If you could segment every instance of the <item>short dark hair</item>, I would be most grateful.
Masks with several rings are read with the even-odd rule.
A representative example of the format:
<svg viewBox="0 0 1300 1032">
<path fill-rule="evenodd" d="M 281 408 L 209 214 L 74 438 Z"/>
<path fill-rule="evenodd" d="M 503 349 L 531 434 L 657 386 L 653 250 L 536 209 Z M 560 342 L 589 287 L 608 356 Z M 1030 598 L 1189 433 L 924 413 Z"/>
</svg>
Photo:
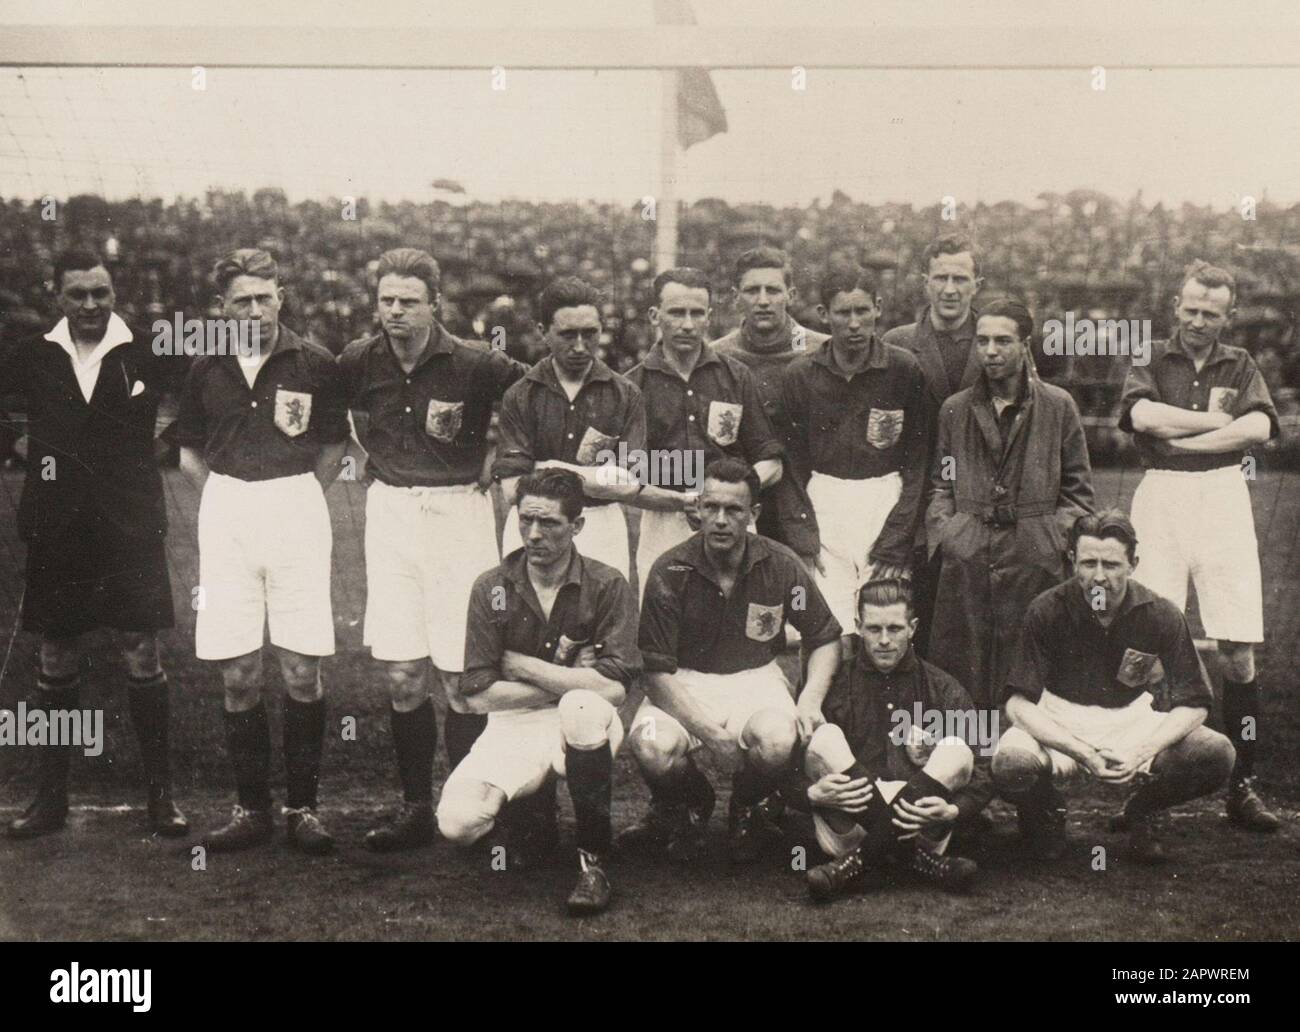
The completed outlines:
<svg viewBox="0 0 1300 1032">
<path fill-rule="evenodd" d="M 690 288 L 705 289 L 711 302 L 713 295 L 712 287 L 707 275 L 701 270 L 691 267 L 679 267 L 666 270 L 658 274 L 653 281 L 653 288 L 656 305 L 661 298 L 664 286 L 670 283 L 677 283 Z"/>
<path fill-rule="evenodd" d="M 542 326 L 549 328 L 556 312 L 561 309 L 584 306 L 595 307 L 599 316 L 601 303 L 601 296 L 598 290 L 577 276 L 566 276 L 553 281 L 539 294 L 538 305 Z"/>
<path fill-rule="evenodd" d="M 751 505 L 759 500 L 761 489 L 761 481 L 753 466 L 741 459 L 732 457 L 724 457 L 712 460 L 704 470 L 704 480 L 714 479 L 726 483 L 745 483 L 749 490 Z"/>
<path fill-rule="evenodd" d="M 1013 297 L 1002 297 L 980 307 L 977 320 L 989 316 L 1010 318 L 1016 325 L 1021 341 L 1028 342 L 1032 339 L 1034 328 L 1034 317 L 1025 304 Z"/>
<path fill-rule="evenodd" d="M 922 258 L 922 267 L 928 273 L 931 261 L 941 255 L 967 253 L 971 255 L 975 275 L 979 276 L 980 257 L 977 249 L 970 238 L 963 234 L 953 233 L 938 237 L 925 248 Z"/>
<path fill-rule="evenodd" d="M 734 283 L 738 286 L 745 273 L 753 269 L 766 268 L 775 268 L 782 271 L 784 283 L 789 287 L 793 279 L 793 269 L 789 258 L 785 251 L 771 246 L 760 246 L 746 251 L 736 260 L 734 268 Z"/>
<path fill-rule="evenodd" d="M 839 293 L 848 293 L 861 289 L 874 299 L 878 294 L 878 287 L 871 272 L 862 267 L 844 267 L 831 270 L 823 279 L 819 287 L 819 298 L 822 304 L 829 308 L 832 301 Z"/>
<path fill-rule="evenodd" d="M 859 588 L 857 600 L 857 610 L 859 616 L 864 605 L 887 606 L 903 603 L 909 616 L 915 616 L 915 610 L 911 582 L 905 579 L 895 578 L 870 580 Z"/>
<path fill-rule="evenodd" d="M 526 496 L 546 498 L 560 502 L 562 514 L 571 522 L 581 515 L 584 507 L 583 481 L 576 473 L 565 469 L 549 468 L 520 477 L 516 490 L 517 503 L 521 503 Z"/>
<path fill-rule="evenodd" d="M 1135 529 L 1128 515 L 1118 508 L 1110 508 L 1080 515 L 1072 525 L 1068 537 L 1068 549 L 1072 556 L 1076 554 L 1078 540 L 1084 536 L 1094 537 L 1100 539 L 1110 538 L 1122 542 L 1126 547 L 1126 552 L 1130 563 L 1136 559 L 1137 538 Z"/>
<path fill-rule="evenodd" d="M 81 247 L 73 247 L 65 250 L 58 254 L 55 261 L 53 271 L 53 281 L 55 292 L 61 290 L 65 273 L 72 271 L 88 271 L 101 267 L 106 267 L 101 257 L 92 249 Z"/>
<path fill-rule="evenodd" d="M 438 295 L 440 288 L 440 269 L 438 263 L 428 252 L 417 248 L 403 247 L 388 250 L 381 255 L 376 272 L 376 284 L 387 274 L 415 278 L 425 283 L 430 302 Z"/>
<path fill-rule="evenodd" d="M 230 251 L 217 260 L 213 267 L 211 277 L 213 285 L 218 292 L 224 294 L 233 280 L 239 276 L 245 275 L 279 282 L 279 272 L 276 260 L 267 251 L 254 248 L 241 248 Z"/>
<path fill-rule="evenodd" d="M 1212 289 L 1227 287 L 1230 293 L 1229 306 L 1235 301 L 1237 288 L 1235 277 L 1227 270 L 1209 263 L 1203 260 L 1197 259 L 1185 267 L 1179 290 L 1179 295 L 1188 282 L 1194 280 Z"/>
</svg>

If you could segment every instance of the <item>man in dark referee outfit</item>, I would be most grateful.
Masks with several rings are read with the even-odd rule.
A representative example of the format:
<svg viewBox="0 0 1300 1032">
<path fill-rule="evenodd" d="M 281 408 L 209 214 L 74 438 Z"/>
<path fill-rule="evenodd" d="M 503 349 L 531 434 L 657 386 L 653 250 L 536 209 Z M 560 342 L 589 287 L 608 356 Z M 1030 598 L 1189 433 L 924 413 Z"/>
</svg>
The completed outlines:
<svg viewBox="0 0 1300 1032">
<path fill-rule="evenodd" d="M 166 517 L 161 479 L 153 456 L 155 420 L 161 395 L 172 379 L 168 358 L 154 356 L 148 338 L 131 330 L 116 312 L 112 277 L 94 252 L 74 250 L 58 256 L 52 280 L 62 319 L 42 337 L 0 349 L 0 385 L 25 400 L 30 444 L 28 470 L 18 514 L 19 535 L 27 544 L 26 582 L 22 610 L 22 627 L 41 636 L 36 704 L 48 715 L 78 708 L 82 634 L 99 626 L 116 629 L 126 667 L 130 705 L 148 785 L 148 820 L 151 830 L 166 836 L 184 836 L 189 826 L 171 798 L 168 747 L 169 702 L 167 680 L 159 661 L 156 631 L 173 626 L 172 600 L 164 548 Z M 71 743 L 41 745 L 37 757 L 37 795 L 29 807 L 7 827 L 10 838 L 30 838 L 60 830 L 66 821 Z"/>
</svg>

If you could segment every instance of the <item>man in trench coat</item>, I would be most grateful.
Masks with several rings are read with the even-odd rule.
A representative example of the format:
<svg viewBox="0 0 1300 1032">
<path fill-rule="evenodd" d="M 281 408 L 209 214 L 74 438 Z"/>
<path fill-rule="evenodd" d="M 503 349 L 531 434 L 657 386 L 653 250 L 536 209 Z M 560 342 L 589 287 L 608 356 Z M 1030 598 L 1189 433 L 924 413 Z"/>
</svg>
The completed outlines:
<svg viewBox="0 0 1300 1032">
<path fill-rule="evenodd" d="M 928 659 L 964 684 L 979 707 L 994 708 L 1000 704 L 1021 624 L 1031 600 L 1068 576 L 1064 558 L 1068 529 L 1079 515 L 1093 511 L 1093 493 L 1085 439 L 1077 407 L 1067 391 L 1038 380 L 1027 355 L 1034 321 L 1023 303 L 1002 299 L 979 312 L 975 346 L 982 367 L 978 381 L 946 400 L 940 414 L 932 479 L 933 493 L 925 516 L 930 557 L 940 548 L 943 556 Z"/>
</svg>

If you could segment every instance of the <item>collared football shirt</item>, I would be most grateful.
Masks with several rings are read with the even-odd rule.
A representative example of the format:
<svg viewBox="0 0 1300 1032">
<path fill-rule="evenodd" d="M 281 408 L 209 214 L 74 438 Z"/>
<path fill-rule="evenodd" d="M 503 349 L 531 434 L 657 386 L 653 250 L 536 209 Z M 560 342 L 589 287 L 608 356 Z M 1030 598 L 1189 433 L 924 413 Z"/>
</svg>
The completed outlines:
<svg viewBox="0 0 1300 1032">
<path fill-rule="evenodd" d="M 1214 698 L 1186 621 L 1175 605 L 1130 578 L 1125 597 L 1109 626 L 1102 626 L 1082 586 L 1073 578 L 1038 595 L 1027 611 L 1006 688 L 1006 695 L 1018 694 L 1036 702 L 1044 691 L 1078 704 L 1115 708 L 1127 706 L 1147 690 L 1156 694 L 1161 678 L 1165 678 L 1168 706 L 1210 707 Z"/>
<path fill-rule="evenodd" d="M 211 472 L 248 481 L 259 481 L 314 472 L 321 448 L 347 439 L 349 431 L 335 358 L 327 349 L 303 339 L 281 323 L 276 344 L 250 388 L 236 355 L 202 355 L 193 360 L 182 394 L 175 435 L 178 444 L 199 450 Z"/>
<path fill-rule="evenodd" d="M 537 462 L 552 460 L 585 466 L 596 466 L 602 451 L 613 452 L 618 463 L 619 445 L 624 443 L 628 452 L 644 449 L 646 432 L 645 413 L 639 389 L 631 381 L 609 369 L 603 362 L 595 359 L 583 385 L 571 402 L 560 383 L 549 355 L 537 363 L 521 380 L 509 388 L 502 399 L 498 428 L 500 437 L 492 475 L 498 480 L 530 473 Z"/>
<path fill-rule="evenodd" d="M 482 343 L 461 340 L 435 323 L 424 351 L 410 372 L 403 370 L 384 331 L 352 342 L 338 359 L 347 404 L 353 412 L 367 417 L 358 424 L 359 441 L 368 454 L 367 471 L 377 480 L 395 487 L 459 485 L 478 481 L 489 446 L 488 435 L 494 404 L 527 372 L 527 366 Z"/>
<path fill-rule="evenodd" d="M 648 576 L 640 624 L 639 640 L 646 671 L 672 673 L 681 667 L 705 673 L 728 674 L 763 667 L 784 652 L 786 621 L 796 626 L 808 650 L 839 639 L 841 630 L 815 583 L 798 557 L 785 546 L 756 534 L 746 534 L 746 549 L 730 596 L 723 595 L 716 570 L 705 554 L 704 536 L 699 532 L 659 557 Z"/>
<path fill-rule="evenodd" d="M 545 615 L 528 575 L 526 550 L 516 551 L 500 565 L 478 576 L 470 595 L 462 688 L 472 695 L 502 679 L 501 664 L 505 651 L 512 651 L 562 666 L 572 666 L 582 646 L 592 646 L 597 656 L 594 668 L 607 678 L 629 686 L 642 667 L 637 644 L 636 603 L 626 579 L 615 568 L 583 556 L 574 548 L 565 579 L 557 593 L 548 619 Z"/>
<path fill-rule="evenodd" d="M 1268 415 L 1273 437 L 1279 434 L 1279 419 L 1264 379 L 1252 357 L 1246 350 L 1217 341 L 1199 372 L 1176 331 L 1169 340 L 1153 342 L 1148 365 L 1132 365 L 1124 382 L 1119 429 L 1132 434 L 1144 468 L 1193 472 L 1242 464 L 1246 450 L 1217 453 L 1192 453 L 1172 451 L 1162 439 L 1133 430 L 1131 408 L 1143 398 L 1196 412 L 1228 412 L 1234 419 L 1256 410 Z"/>
<path fill-rule="evenodd" d="M 747 367 L 738 360 L 718 353 L 706 344 L 688 381 L 683 379 L 666 363 L 662 342 L 656 342 L 643 361 L 626 375 L 640 389 L 646 413 L 647 449 L 669 451 L 682 455 L 690 451 L 703 451 L 705 464 L 725 456 L 740 458 L 752 465 L 764 460 L 781 458 L 783 452 Z M 685 491 L 685 485 L 666 484 L 658 486 Z"/>
</svg>

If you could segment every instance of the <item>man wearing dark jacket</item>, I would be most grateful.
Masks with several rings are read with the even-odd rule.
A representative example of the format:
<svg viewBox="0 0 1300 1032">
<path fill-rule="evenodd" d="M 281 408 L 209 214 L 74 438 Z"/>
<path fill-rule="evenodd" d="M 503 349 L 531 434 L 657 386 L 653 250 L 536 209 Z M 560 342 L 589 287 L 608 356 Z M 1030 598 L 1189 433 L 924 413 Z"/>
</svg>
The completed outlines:
<svg viewBox="0 0 1300 1032">
<path fill-rule="evenodd" d="M 148 819 L 151 830 L 168 837 L 186 834 L 188 824 L 171 799 L 168 754 L 169 702 L 167 680 L 159 661 L 156 632 L 174 625 L 165 549 L 166 517 L 161 479 L 154 458 L 155 419 L 162 394 L 171 384 L 170 357 L 156 357 L 147 338 L 130 329 L 116 312 L 112 278 L 96 254 L 70 250 L 56 260 L 53 279 L 57 305 L 65 316 L 43 337 L 0 351 L 0 384 L 26 400 L 29 437 L 28 470 L 18 514 L 19 535 L 27 544 L 26 586 L 22 606 L 22 627 L 41 636 L 36 704 L 53 724 L 55 714 L 77 710 L 82 659 L 80 635 L 98 626 L 116 629 L 127 669 L 130 705 L 148 785 Z M 7 829 L 10 837 L 29 838 L 59 830 L 65 825 L 71 742 L 41 745 L 37 758 L 37 798 Z"/>
</svg>

